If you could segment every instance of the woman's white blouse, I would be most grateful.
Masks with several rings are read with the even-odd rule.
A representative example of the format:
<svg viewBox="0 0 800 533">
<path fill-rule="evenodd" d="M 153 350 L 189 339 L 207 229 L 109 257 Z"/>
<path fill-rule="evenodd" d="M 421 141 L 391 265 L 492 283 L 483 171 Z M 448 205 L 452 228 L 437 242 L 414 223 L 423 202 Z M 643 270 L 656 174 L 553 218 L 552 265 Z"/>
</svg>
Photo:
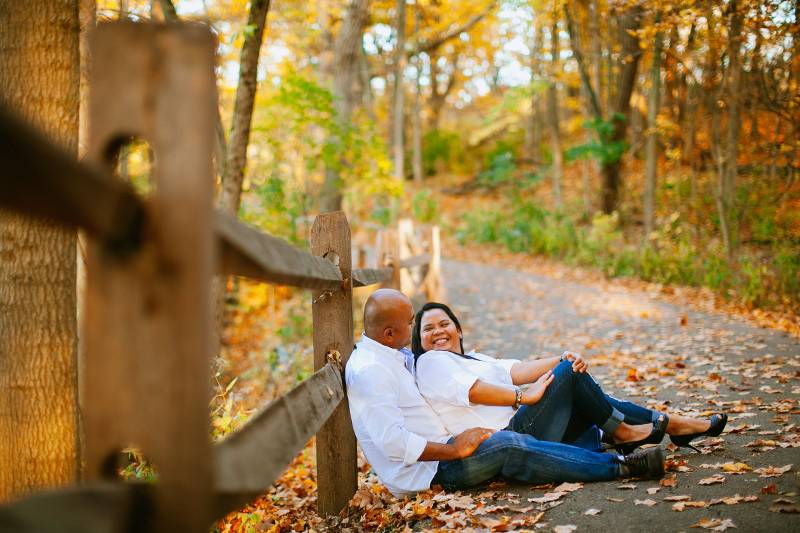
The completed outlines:
<svg viewBox="0 0 800 533">
<path fill-rule="evenodd" d="M 490 356 L 473 352 L 466 354 L 475 359 L 466 358 L 448 351 L 429 351 L 419 357 L 416 363 L 416 380 L 420 391 L 450 433 L 456 435 L 469 428 L 480 427 L 501 430 L 505 428 L 516 412 L 511 406 L 490 406 L 470 403 L 469 398 L 469 390 L 477 379 L 488 383 L 512 388 L 511 367 L 520 361 L 515 359 L 496 359 Z"/>
</svg>

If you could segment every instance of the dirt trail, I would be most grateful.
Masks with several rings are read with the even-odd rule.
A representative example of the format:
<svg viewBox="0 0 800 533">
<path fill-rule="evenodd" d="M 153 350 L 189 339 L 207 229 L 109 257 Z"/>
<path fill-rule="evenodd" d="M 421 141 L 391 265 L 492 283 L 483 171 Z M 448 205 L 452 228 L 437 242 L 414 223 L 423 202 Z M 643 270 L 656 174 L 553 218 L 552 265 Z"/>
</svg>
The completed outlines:
<svg viewBox="0 0 800 533">
<path fill-rule="evenodd" d="M 522 358 L 532 355 L 555 355 L 569 349 L 589 355 L 593 374 L 608 392 L 647 405 L 704 416 L 725 409 L 731 419 L 721 439 L 707 441 L 702 454 L 667 449 L 676 469 L 676 486 L 663 488 L 658 482 L 633 481 L 634 489 L 619 489 L 619 482 L 589 484 L 548 505 L 527 500 L 541 497 L 548 490 L 517 486 L 492 487 L 486 503 L 509 506 L 509 512 L 528 507 L 547 509 L 543 520 L 548 531 L 559 525 L 576 525 L 579 531 L 591 528 L 618 531 L 685 531 L 702 520 L 715 520 L 712 526 L 730 519 L 740 531 L 800 531 L 800 515 L 797 510 L 800 458 L 800 429 L 797 425 L 800 412 L 800 340 L 781 332 L 757 328 L 739 319 L 682 308 L 630 289 L 584 285 L 482 264 L 446 261 L 444 267 L 448 300 L 460 314 L 465 331 L 465 347 L 496 356 Z M 755 502 L 722 503 L 677 512 L 665 497 L 683 495 L 705 502 L 737 495 L 759 497 Z M 791 471 L 774 477 L 762 477 L 755 469 L 791 465 Z M 753 470 L 740 475 L 723 471 L 723 463 L 744 463 Z M 699 481 L 719 474 L 724 482 L 700 486 Z M 593 516 L 583 514 L 591 508 L 602 512 Z"/>
</svg>

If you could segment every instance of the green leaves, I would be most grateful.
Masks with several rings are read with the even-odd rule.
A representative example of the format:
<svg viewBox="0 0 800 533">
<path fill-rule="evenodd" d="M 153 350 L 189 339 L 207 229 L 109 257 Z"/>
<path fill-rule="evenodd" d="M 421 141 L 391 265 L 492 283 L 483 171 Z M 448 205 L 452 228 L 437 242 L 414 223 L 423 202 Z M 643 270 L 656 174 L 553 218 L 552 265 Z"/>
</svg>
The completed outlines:
<svg viewBox="0 0 800 533">
<path fill-rule="evenodd" d="M 615 163 L 620 160 L 630 145 L 624 141 L 612 141 L 617 123 L 626 121 L 624 114 L 615 113 L 608 121 L 595 118 L 585 122 L 584 127 L 596 133 L 597 139 L 569 148 L 565 153 L 568 161 L 591 158 L 597 160 L 604 165 Z"/>
</svg>

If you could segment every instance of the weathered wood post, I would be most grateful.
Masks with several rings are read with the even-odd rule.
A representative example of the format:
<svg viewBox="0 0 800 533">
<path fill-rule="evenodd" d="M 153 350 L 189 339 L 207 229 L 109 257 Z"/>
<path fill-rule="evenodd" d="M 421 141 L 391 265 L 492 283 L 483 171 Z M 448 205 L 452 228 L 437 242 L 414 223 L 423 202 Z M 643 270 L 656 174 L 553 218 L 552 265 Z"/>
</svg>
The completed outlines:
<svg viewBox="0 0 800 533">
<path fill-rule="evenodd" d="M 342 211 L 322 214 L 316 218 L 311 231 L 310 242 L 312 254 L 327 258 L 339 267 L 343 280 L 341 290 L 316 290 L 312 292 L 314 363 L 315 370 L 322 368 L 330 359 L 338 356 L 343 370 L 353 348 L 353 321 L 350 230 L 346 217 Z M 345 507 L 357 488 L 357 474 L 356 441 L 351 422 L 348 403 L 346 396 L 317 434 L 316 441 L 317 464 L 318 510 L 320 515 L 336 514 Z"/>
<path fill-rule="evenodd" d="M 440 230 L 439 226 L 431 226 L 430 231 L 430 244 L 429 248 L 430 256 L 430 261 L 426 275 L 425 286 L 427 299 L 430 301 L 441 301 L 445 299 L 444 290 L 441 281 L 441 253 Z"/>
<path fill-rule="evenodd" d="M 398 220 L 397 235 L 397 255 L 400 262 L 413 256 L 416 252 L 413 248 L 414 231 L 413 220 L 406 218 Z M 417 269 L 406 268 L 400 270 L 399 274 L 400 284 L 399 290 L 411 298 L 415 295 L 415 274 Z"/>
<path fill-rule="evenodd" d="M 387 267 L 392 268 L 392 278 L 380 286 L 400 290 L 401 282 L 400 274 L 398 242 L 398 233 L 396 229 L 381 229 L 376 236 L 376 243 L 378 264 L 377 267 L 382 268 Z"/>
<path fill-rule="evenodd" d="M 209 290 L 213 262 L 212 203 L 214 180 L 211 158 L 214 148 L 216 91 L 214 69 L 215 42 L 210 31 L 199 26 L 116 23 L 99 25 L 92 38 L 93 73 L 88 160 L 113 170 L 116 151 L 125 140 L 135 135 L 148 141 L 156 154 L 153 176 L 156 192 L 147 200 L 149 215 L 143 243 L 135 252 L 106 249 L 95 241 L 89 242 L 85 343 L 86 349 L 84 383 L 85 470 L 87 479 L 115 478 L 120 449 L 132 444 L 140 448 L 158 471 L 152 522 L 142 516 L 151 532 L 206 532 L 212 517 L 212 457 L 209 433 L 211 322 Z"/>
</svg>

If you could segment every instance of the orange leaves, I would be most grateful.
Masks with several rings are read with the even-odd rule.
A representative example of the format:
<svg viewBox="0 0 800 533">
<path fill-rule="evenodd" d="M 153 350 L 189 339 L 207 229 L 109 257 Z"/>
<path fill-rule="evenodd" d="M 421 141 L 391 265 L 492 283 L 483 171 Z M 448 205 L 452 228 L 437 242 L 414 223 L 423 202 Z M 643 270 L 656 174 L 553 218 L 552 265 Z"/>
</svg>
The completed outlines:
<svg viewBox="0 0 800 533">
<path fill-rule="evenodd" d="M 667 476 L 663 478 L 659 481 L 659 484 L 663 487 L 676 487 L 677 485 L 677 475 L 675 474 L 670 475 L 672 476 Z"/>
</svg>

